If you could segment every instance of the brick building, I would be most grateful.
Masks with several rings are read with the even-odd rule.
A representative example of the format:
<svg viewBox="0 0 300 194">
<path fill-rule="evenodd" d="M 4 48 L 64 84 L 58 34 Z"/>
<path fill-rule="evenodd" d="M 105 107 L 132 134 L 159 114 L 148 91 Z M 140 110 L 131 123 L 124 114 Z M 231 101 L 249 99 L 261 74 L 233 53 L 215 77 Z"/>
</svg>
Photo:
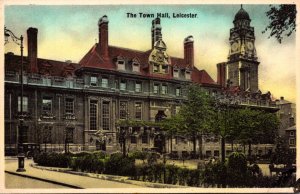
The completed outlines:
<svg viewBox="0 0 300 194">
<path fill-rule="evenodd" d="M 254 28 L 250 26 L 250 17 L 242 7 L 234 18 L 234 28 L 230 30 L 230 42 L 231 46 L 228 61 L 217 65 L 218 79 L 216 83 L 205 70 L 198 69 L 194 63 L 194 54 L 193 37 L 189 36 L 183 39 L 184 58 L 173 57 L 168 55 L 167 45 L 163 42 L 162 29 L 159 18 L 153 19 L 151 28 L 152 38 L 152 48 L 146 51 L 140 51 L 108 45 L 109 33 L 109 22 L 107 16 L 103 16 L 98 23 L 99 42 L 92 46 L 79 63 L 66 62 L 38 58 L 38 29 L 32 28 L 27 29 L 28 43 L 28 55 L 24 59 L 24 96 L 23 101 L 24 123 L 23 136 L 24 142 L 41 144 L 44 149 L 58 151 L 63 151 L 67 141 L 71 150 L 98 150 L 115 151 L 121 149 L 119 141 L 119 130 L 115 123 L 121 120 L 131 120 L 154 121 L 162 117 L 169 117 L 175 114 L 186 99 L 187 85 L 194 83 L 199 84 L 210 93 L 218 94 L 226 99 L 229 93 L 237 105 L 259 107 L 275 112 L 277 108 L 272 106 L 270 94 L 262 94 L 258 89 L 258 63 L 254 43 Z M 5 140 L 6 152 L 16 147 L 20 114 L 20 57 L 8 52 L 5 56 Z M 170 141 L 174 142 L 174 151 L 192 151 L 192 144 L 187 138 L 178 136 L 171 140 L 164 138 L 157 127 L 130 127 L 130 133 L 127 137 L 127 150 L 158 147 L 168 152 Z M 218 149 L 212 146 L 211 153 L 219 154 Z"/>
</svg>

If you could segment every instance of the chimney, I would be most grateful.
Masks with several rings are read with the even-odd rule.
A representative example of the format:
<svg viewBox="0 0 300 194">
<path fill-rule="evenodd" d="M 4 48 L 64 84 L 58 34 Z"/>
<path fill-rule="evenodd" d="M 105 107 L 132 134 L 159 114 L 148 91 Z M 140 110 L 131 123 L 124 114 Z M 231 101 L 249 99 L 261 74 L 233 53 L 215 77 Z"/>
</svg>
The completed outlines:
<svg viewBox="0 0 300 194">
<path fill-rule="evenodd" d="M 187 65 L 192 68 L 194 67 L 194 43 L 193 36 L 189 36 L 184 39 L 184 58 L 186 65 Z"/>
<path fill-rule="evenodd" d="M 160 18 L 157 18 L 153 20 L 152 23 L 152 30 L 151 28 L 152 36 L 152 50 L 154 47 L 154 43 L 159 40 L 162 39 L 161 28 L 160 22 Z"/>
<path fill-rule="evenodd" d="M 226 63 L 224 62 L 222 63 L 218 63 L 217 66 L 217 82 L 220 86 L 221 85 L 222 88 L 226 87 Z"/>
<path fill-rule="evenodd" d="M 107 17 L 105 14 L 103 17 L 99 19 L 98 25 L 99 29 L 99 38 L 100 52 L 100 56 L 101 56 L 106 59 L 108 58 L 108 22 L 109 22 Z"/>
<path fill-rule="evenodd" d="M 37 46 L 37 36 L 38 30 L 39 29 L 30 27 L 27 31 L 28 53 L 29 66 L 28 67 L 28 72 L 35 73 L 39 72 L 38 71 L 37 62 L 37 51 L 38 53 Z"/>
<path fill-rule="evenodd" d="M 282 96 L 281 95 L 280 100 L 284 100 L 284 97 Z"/>
</svg>

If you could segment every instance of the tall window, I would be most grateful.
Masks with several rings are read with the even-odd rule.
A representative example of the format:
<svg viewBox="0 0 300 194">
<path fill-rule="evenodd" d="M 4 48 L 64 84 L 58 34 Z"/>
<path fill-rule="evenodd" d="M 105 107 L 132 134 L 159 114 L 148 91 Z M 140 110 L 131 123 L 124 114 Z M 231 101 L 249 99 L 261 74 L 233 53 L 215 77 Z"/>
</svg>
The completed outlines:
<svg viewBox="0 0 300 194">
<path fill-rule="evenodd" d="M 66 128 L 66 143 L 74 143 L 74 128 Z"/>
<path fill-rule="evenodd" d="M 131 142 L 132 144 L 136 144 L 137 142 L 137 137 L 133 135 L 129 136 L 131 137 Z"/>
<path fill-rule="evenodd" d="M 43 143 L 51 143 L 52 141 L 52 129 L 53 127 L 49 125 L 47 125 L 44 127 L 43 134 Z"/>
<path fill-rule="evenodd" d="M 110 121 L 109 106 L 109 102 L 105 102 L 104 100 L 102 107 L 102 126 L 103 130 L 109 130 L 110 128 Z"/>
<path fill-rule="evenodd" d="M 52 99 L 50 98 L 43 98 L 42 101 L 42 109 L 43 113 L 52 113 Z"/>
<path fill-rule="evenodd" d="M 107 88 L 108 86 L 108 79 L 106 78 L 102 78 L 101 85 L 102 87 Z"/>
<path fill-rule="evenodd" d="M 126 90 L 126 81 L 124 80 L 123 79 L 120 83 L 120 90 L 124 90 L 122 91 Z"/>
<path fill-rule="evenodd" d="M 74 99 L 72 98 L 66 98 L 65 103 L 65 113 L 69 114 L 73 114 L 74 112 Z"/>
<path fill-rule="evenodd" d="M 161 95 L 162 94 L 167 94 L 167 86 L 166 85 L 162 85 Z"/>
<path fill-rule="evenodd" d="M 180 88 L 176 88 L 176 96 L 180 96 L 181 94 Z"/>
<path fill-rule="evenodd" d="M 90 85 L 93 86 L 97 86 L 97 77 L 95 76 L 91 76 L 90 79 Z"/>
<path fill-rule="evenodd" d="M 147 144 L 148 142 L 148 135 L 145 131 L 142 135 L 142 143 Z"/>
<path fill-rule="evenodd" d="M 128 103 L 127 101 L 120 101 L 120 108 L 119 106 L 120 114 L 120 119 L 127 119 L 127 115 Z"/>
<path fill-rule="evenodd" d="M 98 107 L 97 102 L 98 101 L 92 100 L 90 102 L 90 116 L 89 114 L 90 118 L 90 130 L 97 130 L 97 105 Z"/>
<path fill-rule="evenodd" d="M 135 105 L 135 119 L 140 120 L 142 119 L 142 103 L 140 102 L 136 102 Z"/>
<path fill-rule="evenodd" d="M 159 92 L 159 84 L 154 84 L 153 88 L 153 92 L 154 94 L 158 94 Z"/>
<path fill-rule="evenodd" d="M 28 97 L 24 96 L 23 97 L 23 112 L 28 112 Z M 18 112 L 21 112 L 21 98 L 19 95 L 18 100 Z"/>
<path fill-rule="evenodd" d="M 142 85 L 141 82 L 136 82 L 135 85 L 135 92 L 140 92 L 143 90 L 141 89 Z"/>
</svg>

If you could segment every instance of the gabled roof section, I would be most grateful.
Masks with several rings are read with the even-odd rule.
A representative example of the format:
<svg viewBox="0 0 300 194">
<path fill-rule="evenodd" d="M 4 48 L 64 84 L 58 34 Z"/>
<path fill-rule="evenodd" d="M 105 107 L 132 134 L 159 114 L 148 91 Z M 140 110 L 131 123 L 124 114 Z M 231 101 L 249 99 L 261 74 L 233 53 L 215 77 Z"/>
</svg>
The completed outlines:
<svg viewBox="0 0 300 194">
<path fill-rule="evenodd" d="M 52 60 L 39 58 L 38 57 L 37 62 L 39 71 L 44 68 L 47 67 L 51 73 L 52 76 L 63 76 L 65 70 L 68 69 L 72 68 L 74 70 L 79 68 L 80 66 L 79 64 L 75 63 L 65 62 Z M 5 54 L 5 71 L 19 71 L 21 68 L 21 57 L 17 55 Z M 28 63 L 29 65 L 28 59 L 27 57 L 23 57 L 24 65 L 24 70 L 28 72 Z"/>
<path fill-rule="evenodd" d="M 217 85 L 217 84 L 210 76 L 205 70 L 198 70 L 198 68 L 194 67 L 191 78 L 192 78 L 192 81 L 197 83 L 204 84 L 210 84 Z"/>
</svg>

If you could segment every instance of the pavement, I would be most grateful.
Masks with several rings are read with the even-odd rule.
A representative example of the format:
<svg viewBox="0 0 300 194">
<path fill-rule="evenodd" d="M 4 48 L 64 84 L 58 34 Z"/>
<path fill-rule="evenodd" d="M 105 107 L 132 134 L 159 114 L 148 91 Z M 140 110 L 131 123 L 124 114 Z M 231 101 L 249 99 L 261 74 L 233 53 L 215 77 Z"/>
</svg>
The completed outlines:
<svg viewBox="0 0 300 194">
<path fill-rule="evenodd" d="M 149 187 L 156 188 L 183 188 L 183 186 L 155 183 L 138 181 L 130 180 L 129 177 L 115 176 L 111 175 L 88 173 L 78 172 L 72 171 L 69 169 L 37 166 L 31 159 L 25 159 L 25 166 L 26 172 L 16 172 L 17 166 L 17 158 L 6 157 L 5 160 L 5 172 L 10 174 L 15 175 L 47 182 L 71 188 L 81 189 L 94 188 L 145 188 Z"/>
</svg>

